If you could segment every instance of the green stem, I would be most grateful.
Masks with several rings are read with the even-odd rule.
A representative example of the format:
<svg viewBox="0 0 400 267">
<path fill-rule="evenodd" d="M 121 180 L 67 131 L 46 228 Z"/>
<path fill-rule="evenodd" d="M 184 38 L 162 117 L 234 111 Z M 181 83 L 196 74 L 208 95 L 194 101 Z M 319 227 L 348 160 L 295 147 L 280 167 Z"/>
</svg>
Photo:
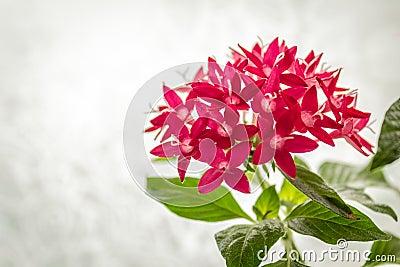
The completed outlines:
<svg viewBox="0 0 400 267">
<path fill-rule="evenodd" d="M 288 228 L 287 227 L 285 237 L 282 238 L 282 241 L 284 245 L 286 253 L 287 262 L 287 266 L 289 267 L 290 265 L 290 254 L 293 250 L 297 251 L 299 256 L 300 256 L 299 261 L 303 263 L 303 259 L 301 258 L 301 254 L 296 245 L 294 241 L 292 231 Z"/>
<path fill-rule="evenodd" d="M 270 186 L 268 182 L 262 177 L 262 173 L 260 171 L 260 167 L 257 166 L 255 172 L 255 177 L 260 184 L 261 188 L 264 190 L 265 190 Z"/>
</svg>

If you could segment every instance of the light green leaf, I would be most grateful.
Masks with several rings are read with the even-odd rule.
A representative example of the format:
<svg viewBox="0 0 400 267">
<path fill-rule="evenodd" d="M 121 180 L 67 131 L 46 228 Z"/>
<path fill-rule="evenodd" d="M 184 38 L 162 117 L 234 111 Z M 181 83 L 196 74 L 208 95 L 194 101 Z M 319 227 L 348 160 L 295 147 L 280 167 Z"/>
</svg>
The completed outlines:
<svg viewBox="0 0 400 267">
<path fill-rule="evenodd" d="M 400 157 L 400 99 L 398 99 L 387 111 L 382 125 L 378 143 L 378 148 L 377 152 L 374 156 L 372 161 L 371 170 L 382 167 L 395 161 Z"/>
<path fill-rule="evenodd" d="M 343 188 L 345 189 L 340 189 L 338 190 L 341 196 L 345 199 L 353 200 L 363 205 L 376 212 L 386 214 L 390 216 L 396 221 L 398 220 L 397 216 L 395 212 L 390 206 L 383 204 L 379 204 L 375 202 L 374 201 L 369 195 L 365 193 L 363 189 L 347 188 Z"/>
<path fill-rule="evenodd" d="M 258 199 L 253 207 L 253 209 L 257 216 L 257 220 L 262 220 L 268 218 L 277 218 L 280 207 L 280 200 L 278 195 L 275 189 L 275 186 L 270 186 L 262 192 Z"/>
<path fill-rule="evenodd" d="M 310 169 L 310 167 L 306 162 L 305 160 L 297 156 L 295 156 L 294 159 L 295 164 L 299 166 L 301 166 L 307 169 Z"/>
<path fill-rule="evenodd" d="M 400 239 L 392 235 L 392 239 L 388 241 L 376 241 L 373 243 L 369 257 L 370 260 L 365 263 L 364 266 L 375 266 L 385 264 L 400 264 Z"/>
<path fill-rule="evenodd" d="M 302 203 L 308 199 L 309 198 L 305 195 L 294 186 L 286 179 L 284 179 L 279 195 L 280 199 L 288 204 L 289 203 L 293 205 L 301 204 Z"/>
<path fill-rule="evenodd" d="M 348 241 L 364 241 L 385 240 L 389 240 L 391 236 L 383 232 L 372 222 L 370 218 L 355 208 L 350 206 L 350 207 L 354 214 L 360 220 L 352 220 L 344 218 L 334 213 L 330 210 L 314 201 L 309 201 L 299 206 L 293 210 L 285 220 L 287 221 L 288 227 L 301 234 L 313 236 L 329 244 L 336 244 L 339 239 L 344 239 Z"/>
<path fill-rule="evenodd" d="M 270 248 L 285 234 L 284 227 L 280 221 L 267 219 L 255 224 L 247 225 L 235 225 L 217 233 L 216 232 L 215 239 L 219 249 L 226 262 L 226 267 L 257 267 L 261 261 L 258 256 L 258 252 L 261 250 L 265 250 L 265 247 Z"/>
<path fill-rule="evenodd" d="M 323 179 L 316 174 L 312 172 L 301 166 L 296 166 L 297 174 L 295 179 L 290 178 L 283 172 L 282 172 L 290 183 L 310 198 L 315 201 L 326 207 L 334 212 L 339 215 L 346 218 L 355 219 L 354 215 L 351 210 L 341 198 L 334 189 L 327 185 Z"/>
<path fill-rule="evenodd" d="M 172 212 L 182 217 L 197 220 L 212 222 L 220 221 L 238 218 L 244 218 L 250 221 L 254 220 L 243 211 L 232 195 L 226 188 L 221 186 L 214 191 L 208 194 L 199 194 L 197 187 L 199 179 L 195 178 L 186 177 L 183 185 L 178 178 L 163 179 L 156 177 L 147 178 L 147 192 L 157 200 L 166 206 Z"/>
<path fill-rule="evenodd" d="M 319 169 L 319 173 L 330 185 L 334 186 L 342 186 L 347 185 L 353 187 L 360 187 L 364 188 L 370 186 L 374 186 L 388 188 L 392 186 L 387 182 L 383 173 L 380 169 L 372 172 L 364 168 L 364 169 L 346 164 L 337 162 L 326 162 L 321 165 Z"/>
</svg>

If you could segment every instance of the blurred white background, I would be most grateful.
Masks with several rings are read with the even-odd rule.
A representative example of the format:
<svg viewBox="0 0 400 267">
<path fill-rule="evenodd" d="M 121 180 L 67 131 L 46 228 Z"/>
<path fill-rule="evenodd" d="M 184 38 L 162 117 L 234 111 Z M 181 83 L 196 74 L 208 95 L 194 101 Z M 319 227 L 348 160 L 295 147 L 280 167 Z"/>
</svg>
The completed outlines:
<svg viewBox="0 0 400 267">
<path fill-rule="evenodd" d="M 235 46 L 238 42 L 250 48 L 259 34 L 267 43 L 278 35 L 292 45 L 297 44 L 302 55 L 312 49 L 325 53 L 324 60 L 336 67 L 343 66 L 342 85 L 360 89 L 359 105 L 364 109 L 371 111 L 377 120 L 373 128 L 378 131 L 385 111 L 399 95 L 400 77 L 398 73 L 400 38 L 400 1 L 219 1 L 180 1 L 76 0 L 64 1 L 44 0 L 36 1 L 0 0 L 0 7 L 0 224 L 0 266 L 130 266 L 141 267 L 164 266 L 223 266 L 224 262 L 218 251 L 213 238 L 215 232 L 234 222 L 211 224 L 187 221 L 172 214 L 139 190 L 128 173 L 123 157 L 122 134 L 125 112 L 135 92 L 144 82 L 155 74 L 174 65 L 205 60 L 211 54 L 224 61 L 229 46 Z M 335 154 L 324 148 L 307 158 L 315 166 L 324 159 L 333 159 L 351 162 L 367 162 L 365 158 L 346 145 L 339 144 Z M 388 217 L 369 212 L 383 229 L 399 233 L 399 226 Z M 392 193 L 372 192 L 376 199 L 394 205 L 399 215 L 399 197 Z M 314 238 L 302 237 L 300 243 L 305 248 L 325 246 Z M 388 174 L 396 186 L 400 167 L 398 163 L 388 169 Z M 375 144 L 378 136 L 366 133 Z M 345 266 L 360 266 L 353 263 Z"/>
</svg>

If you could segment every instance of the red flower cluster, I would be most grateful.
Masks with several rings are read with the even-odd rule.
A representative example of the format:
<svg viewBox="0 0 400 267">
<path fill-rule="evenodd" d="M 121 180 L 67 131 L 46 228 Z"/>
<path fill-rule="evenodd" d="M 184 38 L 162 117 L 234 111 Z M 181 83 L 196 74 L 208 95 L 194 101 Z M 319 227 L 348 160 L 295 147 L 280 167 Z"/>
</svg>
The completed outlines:
<svg viewBox="0 0 400 267">
<path fill-rule="evenodd" d="M 159 157 L 178 157 L 178 170 L 180 178 L 183 182 L 191 158 L 206 163 L 211 167 L 202 175 L 199 185 L 199 192 L 206 193 L 215 189 L 224 181 L 233 189 L 246 193 L 250 192 L 250 186 L 247 178 L 240 166 L 247 160 L 257 165 L 273 161 L 290 177 L 296 178 L 296 169 L 291 153 L 302 153 L 316 150 L 319 141 L 334 147 L 334 139 L 343 138 L 365 156 L 373 153 L 372 146 L 358 134 L 367 124 L 371 114 L 356 109 L 357 92 L 336 86 L 342 69 L 330 71 L 319 66 L 322 54 L 316 55 L 312 51 L 303 59 L 296 57 L 297 46 L 289 47 L 276 38 L 266 48 L 256 43 L 251 51 L 239 46 L 242 52 L 232 50 L 233 60 L 222 67 L 211 57 L 208 61 L 208 70 L 205 74 L 202 67 L 192 81 L 179 88 L 171 89 L 164 85 L 164 97 L 166 105 L 157 107 L 159 114 L 150 121 L 152 125 L 146 131 L 158 130 L 163 133 L 161 140 L 162 144 L 154 148 L 150 153 Z"/>
</svg>

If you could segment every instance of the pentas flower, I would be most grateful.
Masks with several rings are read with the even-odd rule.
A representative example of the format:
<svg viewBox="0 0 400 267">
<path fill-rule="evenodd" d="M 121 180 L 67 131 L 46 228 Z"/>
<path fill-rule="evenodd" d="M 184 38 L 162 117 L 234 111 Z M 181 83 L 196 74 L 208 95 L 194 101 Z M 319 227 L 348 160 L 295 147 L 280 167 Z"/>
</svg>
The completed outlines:
<svg viewBox="0 0 400 267">
<path fill-rule="evenodd" d="M 359 135 L 360 131 L 365 128 L 369 120 L 369 116 L 368 118 L 350 118 L 345 120 L 343 128 L 334 131 L 329 135 L 333 138 L 343 138 L 357 150 L 361 153 L 366 156 L 373 153 L 373 146 L 367 141 Z"/>
<path fill-rule="evenodd" d="M 155 130 L 164 128 L 164 126 L 168 126 L 168 128 L 163 136 L 162 141 L 170 137 L 172 133 L 178 133 L 178 132 L 184 124 L 192 119 L 191 114 L 194 105 L 192 101 L 188 101 L 184 103 L 180 96 L 173 90 L 167 86 L 164 85 L 163 88 L 164 94 L 164 98 L 167 104 L 168 105 L 161 105 L 157 110 L 162 113 L 151 120 L 152 126 L 146 129 L 145 132 L 150 132 Z"/>
<path fill-rule="evenodd" d="M 205 162 L 212 166 L 202 176 L 199 182 L 198 188 L 200 193 L 207 193 L 216 189 L 224 180 L 231 188 L 244 193 L 250 193 L 250 186 L 247 177 L 243 171 L 238 168 L 248 156 L 250 151 L 250 142 L 244 142 L 234 145 L 226 154 L 222 149 L 218 147 L 209 139 L 204 139 L 200 145 L 200 150 L 204 151 L 202 155 L 204 156 L 198 159 Z"/>
<path fill-rule="evenodd" d="M 313 86 L 307 90 L 302 99 L 300 104 L 294 99 L 289 96 L 285 96 L 286 101 L 288 102 L 289 110 L 295 113 L 295 126 L 296 130 L 302 133 L 309 132 L 318 139 L 323 142 L 334 147 L 334 143 L 332 138 L 323 128 L 323 127 L 336 129 L 340 127 L 338 123 L 337 123 L 329 117 L 322 113 L 318 103 L 317 94 L 317 90 L 315 86 Z"/>
<path fill-rule="evenodd" d="M 200 81 L 192 82 L 191 85 L 193 89 L 192 97 L 196 96 L 200 98 L 204 98 L 212 104 L 214 109 L 215 108 L 221 109 L 227 106 L 235 111 L 240 110 L 248 110 L 249 106 L 241 95 L 242 91 L 241 80 L 237 72 L 231 64 L 227 64 L 223 70 L 216 63 L 214 59 L 210 58 L 208 64 L 209 68 L 208 77 L 210 81 Z"/>
<path fill-rule="evenodd" d="M 197 120 L 191 128 L 190 133 L 186 126 L 182 127 L 179 133 L 175 138 L 175 140 L 168 141 L 152 149 L 150 153 L 156 156 L 164 158 L 170 158 L 178 155 L 178 171 L 181 181 L 183 181 L 188 167 L 190 163 L 191 158 L 199 159 L 201 155 L 199 149 L 199 145 L 201 138 L 202 133 L 206 125 L 203 120 Z"/>
<path fill-rule="evenodd" d="M 275 129 L 272 128 L 272 121 L 260 116 L 258 118 L 258 123 L 260 130 L 259 134 L 262 141 L 256 148 L 254 152 L 253 159 L 253 164 L 263 164 L 270 161 L 273 158 L 278 166 L 287 174 L 292 178 L 296 178 L 296 169 L 293 158 L 290 153 L 301 153 L 313 151 L 318 147 L 318 143 L 310 138 L 301 135 L 293 134 L 292 131 L 294 126 L 295 114 L 289 111 L 288 110 L 276 123 Z"/>
<path fill-rule="evenodd" d="M 322 67 L 322 54 L 317 54 L 313 50 L 303 58 L 297 56 L 297 46 L 290 46 L 276 38 L 267 46 L 257 43 L 249 50 L 240 45 L 238 50 L 231 49 L 233 60 L 221 66 L 212 58 L 208 59 L 207 70 L 200 68 L 193 79 L 183 86 L 173 89 L 163 86 L 165 104 L 154 109 L 160 114 L 150 120 L 151 126 L 147 128 L 146 132 L 159 130 L 164 133 L 161 138 L 161 144 L 151 150 L 151 154 L 160 157 L 178 157 L 178 170 L 179 176 L 183 182 L 191 159 L 204 162 L 209 166 L 199 181 L 199 193 L 209 193 L 224 182 L 233 189 L 246 193 L 250 192 L 250 186 L 242 167 L 245 161 L 258 165 L 274 161 L 279 168 L 293 179 L 297 176 L 292 153 L 306 153 L 315 150 L 321 142 L 333 147 L 338 138 L 344 139 L 363 155 L 373 154 L 372 146 L 359 134 L 366 126 L 372 114 L 360 110 L 357 106 L 358 92 L 339 86 L 340 68 L 332 70 Z"/>
<path fill-rule="evenodd" d="M 253 125 L 249 125 L 243 124 L 239 122 L 240 118 L 238 114 L 233 110 L 226 107 L 223 115 L 219 113 L 215 114 L 211 119 L 207 119 L 207 125 L 210 127 L 204 131 L 204 137 L 209 138 L 214 141 L 216 145 L 220 148 L 225 149 L 232 147 L 236 141 L 247 141 L 256 134 L 258 130 L 257 126 Z"/>
</svg>

